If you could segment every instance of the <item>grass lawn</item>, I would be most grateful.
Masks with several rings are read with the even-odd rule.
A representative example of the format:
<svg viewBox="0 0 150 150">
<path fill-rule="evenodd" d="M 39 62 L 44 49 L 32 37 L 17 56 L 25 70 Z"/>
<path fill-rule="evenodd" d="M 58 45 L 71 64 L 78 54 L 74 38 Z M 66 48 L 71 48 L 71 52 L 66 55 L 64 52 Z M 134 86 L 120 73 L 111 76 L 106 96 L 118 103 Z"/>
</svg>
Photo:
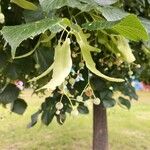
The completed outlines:
<svg viewBox="0 0 150 150">
<path fill-rule="evenodd" d="M 0 150 L 90 150 L 92 146 L 92 113 L 88 115 L 84 116 L 81 115 L 75 118 L 71 116 L 69 117 L 63 126 L 58 125 L 54 120 L 50 126 L 46 127 L 39 122 L 36 126 L 30 129 L 25 128 L 27 124 L 30 120 L 30 115 L 39 108 L 39 101 L 43 101 L 35 96 L 30 97 L 30 91 L 29 91 L 24 95 L 29 104 L 28 110 L 26 112 L 23 117 L 15 114 L 10 114 L 7 109 L 5 109 L 0 106 Z M 117 106 L 114 108 L 108 110 L 109 135 L 110 150 L 150 150 L 150 92 L 139 92 L 139 97 L 140 95 L 139 101 L 133 104 L 132 109 L 128 111 Z"/>
</svg>

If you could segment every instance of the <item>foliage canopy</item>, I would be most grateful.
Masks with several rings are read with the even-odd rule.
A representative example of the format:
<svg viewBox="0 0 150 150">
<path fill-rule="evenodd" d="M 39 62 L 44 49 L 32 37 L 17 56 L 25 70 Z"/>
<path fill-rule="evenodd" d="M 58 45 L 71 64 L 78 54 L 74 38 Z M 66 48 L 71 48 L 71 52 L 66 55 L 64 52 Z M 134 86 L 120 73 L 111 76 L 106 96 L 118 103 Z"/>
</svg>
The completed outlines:
<svg viewBox="0 0 150 150">
<path fill-rule="evenodd" d="M 49 95 L 41 105 L 40 109 L 36 113 L 31 116 L 31 120 L 30 127 L 36 124 L 39 114 L 41 114 L 41 119 L 44 124 L 49 125 L 53 118 L 57 118 L 58 123 L 63 124 L 66 118 L 66 114 L 70 113 L 75 116 L 79 113 L 85 114 L 89 112 L 88 107 L 88 103 L 93 103 L 98 106 L 101 102 L 106 108 L 113 107 L 116 103 L 129 109 L 131 105 L 130 103 L 132 99 L 138 100 L 135 90 L 131 84 L 133 73 L 134 76 L 142 79 L 148 82 L 149 78 L 139 73 L 147 67 L 147 62 L 150 56 L 149 43 L 149 16 L 147 12 L 136 12 L 135 6 L 127 4 L 125 1 L 109 0 L 50 0 L 1 0 L 1 6 L 0 21 L 1 25 L 0 62 L 0 89 L 0 102 L 2 105 L 11 104 L 11 111 L 22 115 L 27 107 L 27 103 L 19 97 L 20 89 L 15 85 L 22 80 L 26 88 L 30 87 L 38 94 L 44 94 L 45 90 L 49 90 Z M 121 93 L 120 97 L 116 98 L 112 95 L 117 91 Z M 147 7 L 146 2 L 142 1 L 144 6 Z M 138 64 L 140 63 L 142 67 Z"/>
</svg>

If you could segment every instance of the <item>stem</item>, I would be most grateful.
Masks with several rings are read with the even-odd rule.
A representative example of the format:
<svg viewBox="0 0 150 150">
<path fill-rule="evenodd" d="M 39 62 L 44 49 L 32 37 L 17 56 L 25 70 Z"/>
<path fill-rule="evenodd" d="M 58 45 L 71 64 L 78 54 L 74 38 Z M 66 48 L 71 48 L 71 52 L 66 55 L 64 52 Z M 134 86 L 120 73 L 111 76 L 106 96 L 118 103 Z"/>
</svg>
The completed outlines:
<svg viewBox="0 0 150 150">
<path fill-rule="evenodd" d="M 64 96 L 65 94 L 68 99 L 71 105 L 72 109 L 74 108 L 74 107 L 70 98 L 67 94 L 68 93 L 64 93 Z"/>
<path fill-rule="evenodd" d="M 37 48 L 38 48 L 40 44 L 40 40 L 39 40 L 33 49 L 27 53 L 20 56 L 17 56 L 13 59 L 19 59 L 27 57 L 33 54 Z"/>
<path fill-rule="evenodd" d="M 81 97 L 85 91 L 85 90 L 89 85 L 89 83 L 87 83 L 87 84 L 84 88 L 81 94 L 80 93 Z"/>
<path fill-rule="evenodd" d="M 102 103 L 99 105 L 94 105 L 93 108 L 94 106 L 93 110 L 94 108 L 93 113 L 93 150 L 108 150 L 108 137 L 107 122 L 107 118 L 106 107 L 105 109 Z"/>
</svg>

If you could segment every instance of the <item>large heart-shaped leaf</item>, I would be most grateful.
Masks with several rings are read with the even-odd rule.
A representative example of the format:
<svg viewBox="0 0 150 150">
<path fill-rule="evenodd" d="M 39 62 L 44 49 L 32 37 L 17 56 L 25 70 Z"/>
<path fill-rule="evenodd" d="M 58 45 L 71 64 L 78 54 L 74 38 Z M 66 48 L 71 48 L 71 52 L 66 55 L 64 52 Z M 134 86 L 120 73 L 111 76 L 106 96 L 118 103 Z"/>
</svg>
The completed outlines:
<svg viewBox="0 0 150 150">
<path fill-rule="evenodd" d="M 11 111 L 20 115 L 22 115 L 25 111 L 27 107 L 27 103 L 22 99 L 19 98 L 14 101 L 13 106 L 11 110 Z"/>
<path fill-rule="evenodd" d="M 11 103 L 18 98 L 20 90 L 13 84 L 9 84 L 1 91 L 0 92 L 0 103 L 5 104 Z"/>
<path fill-rule="evenodd" d="M 118 8 L 110 6 L 106 6 L 108 7 L 101 7 L 100 10 L 101 11 L 103 16 L 105 17 L 107 21 L 117 21 L 129 15 L 130 14 Z"/>
<path fill-rule="evenodd" d="M 148 38 L 149 38 L 147 33 L 144 27 L 141 23 L 139 19 L 138 20 L 137 16 L 133 15 L 130 15 L 124 18 L 117 24 L 112 28 L 114 30 L 125 37 L 130 40 L 136 41 L 143 40 L 148 40 Z"/>
<path fill-rule="evenodd" d="M 96 4 L 96 3 L 91 0 L 39 0 L 41 6 L 43 10 L 47 12 L 47 13 L 52 10 L 57 9 L 58 9 L 64 6 L 68 6 L 73 8 L 77 8 L 81 10 L 82 11 L 88 11 L 92 9 Z"/>
<path fill-rule="evenodd" d="M 58 0 L 40 0 L 40 4 L 44 11 L 49 12 L 49 11 L 54 9 L 58 9 L 68 4 L 68 2 L 71 2 L 73 6 L 73 3 L 76 4 L 76 1 L 68 0 L 60 0 L 62 1 Z M 79 2 L 78 4 L 80 4 Z"/>
<path fill-rule="evenodd" d="M 39 0 L 40 2 L 40 4 L 43 10 L 47 12 L 52 11 L 50 10 L 58 9 L 64 6 L 68 6 L 73 8 L 77 8 L 81 10 L 82 11 L 89 11 L 94 8 L 97 9 L 98 6 L 98 10 L 100 8 L 99 5 L 101 6 L 110 5 L 118 1 L 116 0 L 93 0 L 95 1 L 91 0 L 73 0 L 75 1 L 71 0 L 60 0 L 62 1 L 58 0 Z"/>
<path fill-rule="evenodd" d="M 42 20 L 34 22 L 21 25 L 11 26 L 5 26 L 1 31 L 2 34 L 4 38 L 10 45 L 12 49 L 11 53 L 13 58 L 15 57 L 16 49 L 22 41 L 26 40 L 28 38 L 32 38 L 40 34 L 45 32 L 46 30 L 50 30 L 52 32 L 58 32 L 60 31 L 67 26 L 68 26 L 69 23 L 67 19 L 51 19 L 47 18 Z"/>
<path fill-rule="evenodd" d="M 115 3 L 119 0 L 93 0 L 100 5 L 103 5 L 101 6 L 106 5 L 110 5 Z"/>
<path fill-rule="evenodd" d="M 118 22 L 113 21 L 115 22 L 112 21 L 100 20 L 99 21 L 95 21 L 91 23 L 86 23 L 81 26 L 84 28 L 90 30 L 98 30 L 107 29 L 111 29 L 112 27 L 118 23 Z"/>
<path fill-rule="evenodd" d="M 119 21 L 106 21 L 102 20 L 98 21 L 93 21 L 95 22 L 83 24 L 83 26 L 85 29 L 92 30 L 97 30 L 108 29 L 112 29 L 121 35 L 122 35 L 128 39 L 131 40 L 135 41 L 144 40 L 148 40 L 148 34 L 145 29 L 144 27 L 138 18 L 134 15 L 129 15 L 127 16 L 121 20 Z"/>
<path fill-rule="evenodd" d="M 131 107 L 131 104 L 129 100 L 123 97 L 119 97 L 118 99 L 121 105 L 127 108 L 128 109 L 132 108 Z"/>
<path fill-rule="evenodd" d="M 56 106 L 56 97 L 49 97 L 44 100 L 46 101 L 42 103 L 41 107 L 42 111 L 41 120 L 43 124 L 48 125 L 51 123 L 55 115 L 56 109 L 55 104 Z"/>
<path fill-rule="evenodd" d="M 107 108 L 114 107 L 116 103 L 116 101 L 112 98 L 107 98 L 103 100 L 103 104 L 105 108 Z"/>
</svg>

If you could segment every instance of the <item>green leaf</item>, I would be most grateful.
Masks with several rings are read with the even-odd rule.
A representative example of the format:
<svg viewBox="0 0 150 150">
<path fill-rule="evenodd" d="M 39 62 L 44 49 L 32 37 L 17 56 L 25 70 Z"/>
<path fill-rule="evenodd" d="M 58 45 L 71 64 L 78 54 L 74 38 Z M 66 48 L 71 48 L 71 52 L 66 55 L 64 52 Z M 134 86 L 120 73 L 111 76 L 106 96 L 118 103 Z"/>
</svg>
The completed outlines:
<svg viewBox="0 0 150 150">
<path fill-rule="evenodd" d="M 95 21 L 91 23 L 86 23 L 81 26 L 84 28 L 90 30 L 99 30 L 106 29 L 110 29 L 119 22 L 113 22 L 102 20 L 99 21 Z"/>
<path fill-rule="evenodd" d="M 110 5 L 115 3 L 119 0 L 93 0 L 100 5 L 104 6 L 102 5 L 106 6 L 104 5 Z"/>
<path fill-rule="evenodd" d="M 88 114 L 89 112 L 88 108 L 82 104 L 81 104 L 77 107 L 77 111 L 78 110 L 80 114 Z"/>
<path fill-rule="evenodd" d="M 5 69 L 5 71 L 4 69 L 5 73 L 9 79 L 10 78 L 12 80 L 17 80 L 19 75 L 18 72 L 18 70 L 15 64 L 11 63 L 8 63 L 8 64 Z"/>
<path fill-rule="evenodd" d="M 39 68 L 37 68 L 38 73 L 40 74 L 46 70 L 47 70 L 50 65 L 52 64 L 54 57 L 54 51 L 52 49 L 44 47 L 39 47 L 35 52 L 33 55 L 35 61 L 38 66 L 39 64 Z"/>
<path fill-rule="evenodd" d="M 42 123 L 46 125 L 49 125 L 52 121 L 55 115 L 56 109 L 55 107 L 56 103 L 56 98 L 54 97 L 49 97 L 47 98 L 46 98 L 45 102 L 42 103 L 41 107 L 43 112 L 41 118 Z"/>
<path fill-rule="evenodd" d="M 116 90 L 119 90 L 123 95 L 127 96 L 131 99 L 139 100 L 138 99 L 138 95 L 136 93 L 135 89 L 130 82 L 127 82 L 123 84 L 118 84 L 117 87 L 118 89 Z"/>
<path fill-rule="evenodd" d="M 0 51 L 0 72 L 6 67 L 7 63 L 7 56 L 5 52 L 4 51 Z"/>
<path fill-rule="evenodd" d="M 20 90 L 13 84 L 9 84 L 1 91 L 0 92 L 0 103 L 5 104 L 11 103 L 18 98 Z"/>
<path fill-rule="evenodd" d="M 60 0 L 62 1 L 58 0 L 39 0 L 40 4 L 44 11 L 49 12 L 49 11 L 54 9 L 58 9 L 66 5 L 67 5 L 68 0 Z M 75 1 L 71 3 L 77 2 Z"/>
<path fill-rule="evenodd" d="M 148 40 L 148 34 L 145 29 L 144 27 L 138 18 L 134 15 L 128 15 L 128 16 L 119 21 L 106 21 L 102 20 L 98 21 L 95 21 L 91 23 L 87 23 L 82 25 L 85 29 L 92 30 L 97 30 L 108 29 L 112 29 L 117 32 L 121 35 L 129 39 L 130 40 L 136 41 L 143 40 Z"/>
<path fill-rule="evenodd" d="M 145 18 L 140 18 L 141 21 L 144 26 L 147 30 L 148 33 L 150 33 L 150 20 L 149 20 Z"/>
<path fill-rule="evenodd" d="M 100 10 L 101 11 L 103 16 L 105 17 L 107 21 L 117 21 L 129 15 L 130 14 L 118 8 L 110 6 L 106 6 L 108 7 L 101 7 Z"/>
<path fill-rule="evenodd" d="M 144 27 L 141 23 L 139 19 L 138 20 L 137 16 L 133 15 L 130 15 L 124 18 L 117 24 L 112 28 L 114 30 L 125 37 L 130 40 L 136 41 L 143 40 L 148 40 L 148 35 Z"/>
<path fill-rule="evenodd" d="M 42 114 L 41 119 L 43 124 L 47 125 L 48 126 L 52 121 L 54 117 L 55 113 L 53 113 L 49 110 L 45 110 Z"/>
<path fill-rule="evenodd" d="M 26 23 L 33 22 L 40 20 L 45 18 L 44 13 L 45 12 L 43 12 L 41 7 L 38 8 L 38 9 L 34 11 L 28 10 L 24 10 L 23 13 L 24 18 Z M 52 16 L 48 17 L 51 18 L 52 18 Z"/>
<path fill-rule="evenodd" d="M 105 90 L 99 92 L 100 98 L 102 100 L 104 107 L 109 108 L 115 106 L 116 102 L 115 99 L 111 98 L 113 97 L 113 92 L 107 89 L 103 89 Z"/>
<path fill-rule="evenodd" d="M 37 123 L 39 114 L 43 111 L 41 110 L 39 110 L 31 116 L 31 122 L 26 126 L 29 128 L 33 127 L 36 123 Z"/>
<path fill-rule="evenodd" d="M 59 86 L 63 83 L 65 79 L 69 74 L 71 70 L 72 66 L 72 62 L 70 46 L 70 40 L 68 37 L 61 46 L 60 42 L 57 46 L 56 45 L 55 52 L 53 67 L 53 71 L 52 78 L 49 83 L 45 85 L 45 86 L 41 88 L 44 89 L 48 89 L 53 90 L 58 86 Z"/>
<path fill-rule="evenodd" d="M 90 79 L 90 85 L 94 91 L 98 91 L 101 92 L 107 89 L 106 81 L 105 81 L 102 79 L 96 76 L 92 76 Z"/>
<path fill-rule="evenodd" d="M 14 3 L 22 8 L 29 10 L 37 10 L 38 8 L 36 5 L 26 0 L 11 0 L 11 3 Z"/>
<path fill-rule="evenodd" d="M 107 108 L 114 107 L 116 103 L 116 102 L 113 98 L 110 98 L 102 100 L 104 107 Z"/>
<path fill-rule="evenodd" d="M 113 92 L 107 89 L 102 89 L 104 90 L 99 92 L 100 96 L 100 99 L 103 100 L 107 99 L 112 98 L 113 94 Z M 98 91 L 99 91 L 99 90 L 98 89 Z"/>
<path fill-rule="evenodd" d="M 71 0 L 60 0 L 62 1 L 58 0 L 39 0 L 40 2 L 40 4 L 43 10 L 48 13 L 50 11 L 56 9 L 58 9 L 64 6 L 68 6 L 73 8 L 77 8 L 83 11 L 87 11 L 91 10 L 96 3 L 92 2 L 94 1 L 88 0 L 73 0 L 75 1 Z"/>
<path fill-rule="evenodd" d="M 83 58 L 86 64 L 86 67 L 92 72 L 98 76 L 110 81 L 115 82 L 123 82 L 124 80 L 119 78 L 115 78 L 109 77 L 103 74 L 98 70 L 96 69 L 96 65 L 92 58 L 91 53 L 89 52 L 94 51 L 98 51 L 98 49 L 94 47 L 90 46 L 87 40 L 87 36 L 84 34 L 80 28 L 81 27 L 77 27 L 79 28 L 79 31 L 75 31 L 75 29 L 73 33 L 76 37 L 77 41 L 80 46 Z"/>
<path fill-rule="evenodd" d="M 54 113 L 51 113 L 50 110 L 47 110 L 43 112 L 41 118 L 43 124 L 48 125 L 51 123 L 54 117 Z"/>
<path fill-rule="evenodd" d="M 11 51 L 13 59 L 15 57 L 16 49 L 20 44 L 20 43 L 28 38 L 33 38 L 38 35 L 45 32 L 46 30 L 50 30 L 52 32 L 58 32 L 62 30 L 62 29 L 67 27 L 69 23 L 70 22 L 66 19 L 51 19 L 47 18 L 42 20 L 34 22 L 21 25 L 11 26 L 5 26 L 1 31 L 2 34 L 5 40 L 10 44 L 12 51 Z"/>
<path fill-rule="evenodd" d="M 118 99 L 121 105 L 125 106 L 128 110 L 129 109 L 131 108 L 131 104 L 130 101 L 122 97 L 118 97 L 120 98 Z"/>
<path fill-rule="evenodd" d="M 25 111 L 27 107 L 27 103 L 22 99 L 18 98 L 18 99 L 14 101 L 13 106 L 11 110 L 12 112 L 22 115 Z"/>
</svg>

